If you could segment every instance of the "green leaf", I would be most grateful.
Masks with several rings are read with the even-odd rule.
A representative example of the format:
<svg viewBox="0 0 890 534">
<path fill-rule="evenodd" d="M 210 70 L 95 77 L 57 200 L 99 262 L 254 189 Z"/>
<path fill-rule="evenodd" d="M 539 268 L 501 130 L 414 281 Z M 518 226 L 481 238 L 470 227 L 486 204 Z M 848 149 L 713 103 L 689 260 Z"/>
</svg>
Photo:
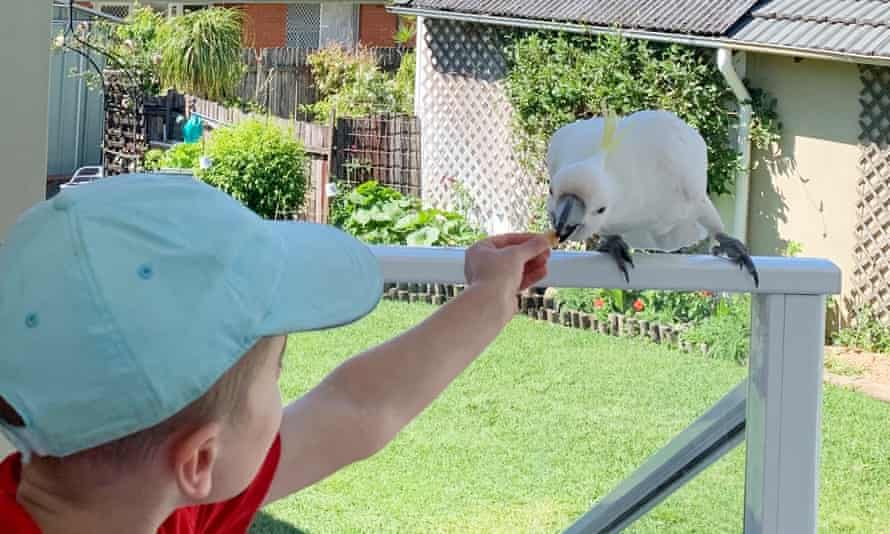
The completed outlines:
<svg viewBox="0 0 890 534">
<path fill-rule="evenodd" d="M 424 227 L 412 233 L 407 236 L 407 244 L 410 246 L 415 246 L 428 247 L 433 245 L 439 238 L 440 232 L 437 228 L 431 227 Z"/>
<path fill-rule="evenodd" d="M 366 225 L 370 222 L 372 218 L 372 214 L 370 210 L 360 209 L 353 214 L 353 218 L 358 224 L 362 225 Z"/>
<path fill-rule="evenodd" d="M 411 213 L 400 218 L 396 224 L 394 229 L 402 230 L 414 227 L 418 223 L 419 219 L 417 213 Z"/>
</svg>

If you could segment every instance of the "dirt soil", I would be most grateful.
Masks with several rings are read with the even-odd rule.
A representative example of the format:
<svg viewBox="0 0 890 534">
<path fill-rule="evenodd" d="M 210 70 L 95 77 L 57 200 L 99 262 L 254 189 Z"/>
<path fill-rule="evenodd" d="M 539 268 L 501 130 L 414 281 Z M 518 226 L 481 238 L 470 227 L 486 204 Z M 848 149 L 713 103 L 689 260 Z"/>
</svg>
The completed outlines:
<svg viewBox="0 0 890 534">
<path fill-rule="evenodd" d="M 836 386 L 845 387 L 862 393 L 882 401 L 890 403 L 890 354 L 876 354 L 839 346 L 828 346 L 825 350 L 825 381 Z"/>
</svg>

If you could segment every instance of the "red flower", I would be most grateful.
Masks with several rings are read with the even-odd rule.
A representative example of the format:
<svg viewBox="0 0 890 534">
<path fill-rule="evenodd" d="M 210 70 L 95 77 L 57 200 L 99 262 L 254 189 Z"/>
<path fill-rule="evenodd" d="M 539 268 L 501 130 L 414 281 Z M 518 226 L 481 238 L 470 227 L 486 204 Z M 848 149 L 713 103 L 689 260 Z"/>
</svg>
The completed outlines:
<svg viewBox="0 0 890 534">
<path fill-rule="evenodd" d="M 602 309 L 605 305 L 605 301 L 601 298 L 599 298 L 594 301 L 594 307 L 597 309 Z"/>
<path fill-rule="evenodd" d="M 700 292 L 701 296 L 705 297 L 709 297 L 708 298 L 713 296 L 713 293 L 710 291 L 705 290 Z"/>
<path fill-rule="evenodd" d="M 641 299 L 637 299 L 633 304 L 633 308 L 638 312 L 642 312 L 645 308 L 645 304 Z"/>
</svg>

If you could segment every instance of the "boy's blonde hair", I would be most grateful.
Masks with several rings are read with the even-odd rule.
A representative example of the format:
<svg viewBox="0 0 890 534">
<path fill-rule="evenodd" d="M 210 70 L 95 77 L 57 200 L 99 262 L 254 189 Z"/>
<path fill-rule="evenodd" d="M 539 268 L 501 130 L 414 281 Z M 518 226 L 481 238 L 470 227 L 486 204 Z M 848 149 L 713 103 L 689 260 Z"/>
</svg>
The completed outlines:
<svg viewBox="0 0 890 534">
<path fill-rule="evenodd" d="M 79 464 L 92 470 L 107 467 L 118 467 L 135 462 L 143 462 L 153 459 L 169 439 L 179 433 L 216 421 L 237 421 L 244 411 L 242 405 L 258 372 L 271 356 L 270 344 L 274 338 L 262 338 L 203 395 L 173 416 L 154 426 L 97 447 L 62 458 L 34 457 L 35 462 L 72 465 Z M 0 397 L 0 416 L 9 424 L 22 424 L 20 419 Z"/>
</svg>

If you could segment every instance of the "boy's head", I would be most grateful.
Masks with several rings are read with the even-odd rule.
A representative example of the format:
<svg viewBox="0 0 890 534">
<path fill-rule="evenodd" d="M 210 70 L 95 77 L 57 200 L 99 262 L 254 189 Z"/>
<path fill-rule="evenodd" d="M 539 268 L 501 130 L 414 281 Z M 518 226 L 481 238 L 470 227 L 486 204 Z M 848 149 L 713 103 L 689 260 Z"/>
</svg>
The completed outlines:
<svg viewBox="0 0 890 534">
<path fill-rule="evenodd" d="M 376 305 L 383 286 L 378 264 L 365 246 L 338 231 L 318 225 L 264 221 L 225 194 L 190 178 L 140 175 L 111 178 L 66 192 L 29 210 L 14 227 L 0 253 L 0 338 L 5 340 L 0 366 L 0 428 L 29 460 L 33 454 L 42 468 L 89 473 L 98 480 L 122 464 L 172 470 L 175 482 L 192 499 L 218 500 L 239 493 L 254 474 L 276 434 L 282 413 L 277 381 L 285 333 L 337 326 L 361 318 Z"/>
</svg>

